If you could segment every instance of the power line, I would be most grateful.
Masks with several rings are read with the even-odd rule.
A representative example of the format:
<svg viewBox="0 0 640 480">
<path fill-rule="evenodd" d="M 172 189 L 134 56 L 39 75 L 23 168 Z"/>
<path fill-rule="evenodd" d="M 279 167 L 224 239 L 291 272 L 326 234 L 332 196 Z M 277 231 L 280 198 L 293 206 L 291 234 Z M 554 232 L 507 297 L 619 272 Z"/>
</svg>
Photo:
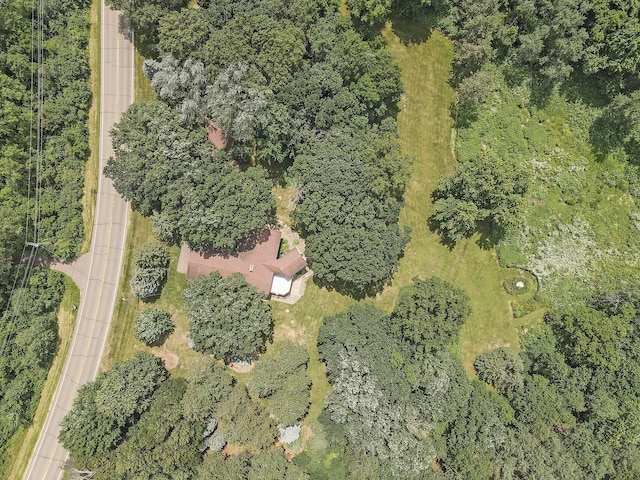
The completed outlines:
<svg viewBox="0 0 640 480">
<path fill-rule="evenodd" d="M 27 286 L 37 257 L 37 251 L 40 246 L 39 239 L 40 205 L 41 173 L 43 142 L 43 130 L 42 117 L 44 93 L 43 34 L 43 24 L 44 0 L 38 0 L 37 9 L 34 0 L 32 0 L 31 19 L 31 43 L 30 120 L 29 153 L 27 180 L 27 207 L 25 223 L 25 238 L 19 264 L 23 264 L 28 247 L 30 249 L 29 256 L 18 288 L 23 289 Z M 5 306 L 4 317 L 7 318 L 8 310 L 13 310 L 6 324 L 6 333 L 0 351 L 0 357 L 5 356 L 7 347 L 13 335 L 13 328 L 18 315 L 19 308 L 15 304 L 15 294 L 20 274 L 20 268 L 16 268 L 13 283 Z M 29 207 L 32 191 L 32 168 L 35 157 L 34 206 L 33 233 L 32 237 L 33 241 L 29 241 Z M 35 155 L 33 147 L 34 128 L 34 90 L 37 90 L 36 104 L 37 104 Z M 36 81 L 34 81 L 34 73 L 33 68 L 35 52 L 37 49 L 37 58 Z M 37 48 L 33 47 L 37 41 Z"/>
</svg>

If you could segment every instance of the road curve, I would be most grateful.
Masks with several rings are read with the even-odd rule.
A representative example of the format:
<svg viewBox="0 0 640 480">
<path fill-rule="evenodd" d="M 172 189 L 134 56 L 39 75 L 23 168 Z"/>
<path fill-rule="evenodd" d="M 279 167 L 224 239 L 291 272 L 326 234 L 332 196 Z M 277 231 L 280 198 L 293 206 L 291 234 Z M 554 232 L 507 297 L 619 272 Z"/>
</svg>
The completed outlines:
<svg viewBox="0 0 640 480">
<path fill-rule="evenodd" d="M 101 175 L 104 164 L 113 152 L 109 132 L 114 123 L 134 100 L 134 87 L 133 80 L 134 60 L 132 38 L 122 14 L 106 7 L 102 1 L 101 52 L 100 173 L 96 211 L 90 252 L 82 257 L 84 285 L 80 284 L 81 298 L 76 325 L 69 353 L 43 429 L 39 437 L 24 478 L 28 480 L 58 480 L 63 474 L 62 468 L 69 454 L 58 442 L 59 423 L 71 407 L 80 386 L 96 377 L 107 337 L 117 293 L 127 229 L 129 209 L 128 205 L 115 190 L 111 180 Z"/>
</svg>

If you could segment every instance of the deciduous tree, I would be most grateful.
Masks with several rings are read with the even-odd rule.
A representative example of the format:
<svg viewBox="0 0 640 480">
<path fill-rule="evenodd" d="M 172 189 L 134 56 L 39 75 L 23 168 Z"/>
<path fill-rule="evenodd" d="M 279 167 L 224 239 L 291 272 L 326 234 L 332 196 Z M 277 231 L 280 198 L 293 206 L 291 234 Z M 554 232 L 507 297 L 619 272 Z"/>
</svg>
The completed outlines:
<svg viewBox="0 0 640 480">
<path fill-rule="evenodd" d="M 134 322 L 134 331 L 137 338 L 141 341 L 149 345 L 153 344 L 169 333 L 173 332 L 175 326 L 168 312 L 154 308 L 146 308 L 139 315 Z"/>
<path fill-rule="evenodd" d="M 464 237 L 471 234 L 479 221 L 488 220 L 494 228 L 494 234 L 498 235 L 506 229 L 516 226 L 520 220 L 524 206 L 524 196 L 528 189 L 530 174 L 524 167 L 518 164 L 498 158 L 491 151 L 486 151 L 476 159 L 459 164 L 452 175 L 441 178 L 438 183 L 438 189 L 434 195 L 437 199 L 435 205 L 436 212 L 434 218 L 439 224 L 439 230 L 445 238 L 455 243 Z"/>
<path fill-rule="evenodd" d="M 425 280 L 421 280 L 416 277 L 410 286 L 404 287 L 401 291 L 392 316 L 392 322 L 403 340 L 409 342 L 416 353 L 422 354 L 431 350 L 437 350 L 455 341 L 460 329 L 471 312 L 468 296 L 464 291 L 437 277 L 431 277 Z"/>
<path fill-rule="evenodd" d="M 305 370 L 309 359 L 307 352 L 303 347 L 290 341 L 279 343 L 276 349 L 260 359 L 253 370 L 248 387 L 249 391 L 267 399 L 267 405 L 274 414 L 279 424 L 286 426 L 292 425 L 299 421 L 307 412 L 310 399 L 310 390 L 311 381 Z"/>
<path fill-rule="evenodd" d="M 523 386 L 523 365 L 522 361 L 516 352 L 506 347 L 502 347 L 484 353 L 475 360 L 474 365 L 480 379 L 493 386 L 499 391 L 504 392 L 511 389 Z"/>
<path fill-rule="evenodd" d="M 201 352 L 215 355 L 219 360 L 231 361 L 238 356 L 244 358 L 262 349 L 273 328 L 273 323 L 269 306 L 263 302 L 265 295 L 247 282 L 241 274 L 237 273 L 224 278 L 216 271 L 207 276 L 200 276 L 190 282 L 189 287 L 184 291 L 185 304 L 189 309 L 188 313 L 190 334 L 195 349 Z"/>
<path fill-rule="evenodd" d="M 116 363 L 112 369 L 99 375 L 96 380 L 82 386 L 70 412 L 65 416 L 60 426 L 60 441 L 83 464 L 90 467 L 98 461 L 99 457 L 114 449 L 122 441 L 127 431 L 140 415 L 150 407 L 153 393 L 168 376 L 160 359 L 149 353 L 139 353 L 134 357 L 121 363 Z"/>
</svg>

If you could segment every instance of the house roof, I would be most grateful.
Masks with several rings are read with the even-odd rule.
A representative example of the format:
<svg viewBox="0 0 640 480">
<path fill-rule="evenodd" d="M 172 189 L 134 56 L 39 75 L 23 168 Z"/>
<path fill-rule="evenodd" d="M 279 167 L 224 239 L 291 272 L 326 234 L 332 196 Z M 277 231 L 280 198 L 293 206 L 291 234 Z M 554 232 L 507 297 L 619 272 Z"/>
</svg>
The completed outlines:
<svg viewBox="0 0 640 480">
<path fill-rule="evenodd" d="M 218 149 L 224 149 L 228 143 L 228 139 L 226 134 L 222 129 L 215 126 L 211 120 L 207 120 L 206 124 L 207 136 L 209 141 Z"/>
<path fill-rule="evenodd" d="M 277 268 L 274 273 L 278 273 L 289 279 L 296 275 L 301 270 L 307 266 L 306 260 L 301 255 L 297 249 L 293 249 L 274 261 L 270 266 Z"/>
<path fill-rule="evenodd" d="M 196 251 L 188 250 L 188 261 L 185 272 L 188 279 L 193 279 L 200 275 L 206 275 L 216 270 L 224 277 L 236 272 L 243 274 L 247 281 L 255 286 L 266 294 L 270 294 L 274 274 L 279 274 L 288 279 L 292 278 L 308 264 L 296 248 L 279 258 L 278 257 L 281 235 L 278 230 L 264 230 L 255 233 L 245 240 L 237 252 L 226 252 L 213 250 L 203 251 Z"/>
</svg>

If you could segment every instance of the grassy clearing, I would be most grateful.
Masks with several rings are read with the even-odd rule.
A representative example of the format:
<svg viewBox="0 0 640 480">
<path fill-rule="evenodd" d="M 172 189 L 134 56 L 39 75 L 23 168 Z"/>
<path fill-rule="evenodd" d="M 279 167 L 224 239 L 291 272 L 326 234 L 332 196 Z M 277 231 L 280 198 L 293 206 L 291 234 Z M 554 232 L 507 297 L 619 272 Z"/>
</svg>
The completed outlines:
<svg viewBox="0 0 640 480">
<path fill-rule="evenodd" d="M 98 186 L 99 168 L 99 149 L 101 74 L 101 37 L 100 33 L 101 17 L 101 5 L 98 0 L 94 0 L 91 6 L 90 13 L 91 25 L 89 43 L 90 86 L 92 94 L 92 102 L 89 112 L 89 137 L 90 155 L 85 169 L 84 184 L 84 190 L 82 202 L 83 210 L 84 238 L 80 251 L 80 255 L 88 252 L 90 248 Z"/>
<path fill-rule="evenodd" d="M 65 277 L 65 290 L 58 313 L 58 335 L 60 339 L 53 362 L 42 391 L 32 424 L 28 429 L 19 430 L 12 439 L 8 451 L 5 465 L 13 467 L 10 472 L 0 472 L 0 478 L 17 479 L 22 479 L 28 466 L 34 448 L 45 421 L 62 372 L 70 345 L 77 315 L 77 307 L 80 302 L 80 290 L 69 277 Z"/>
<path fill-rule="evenodd" d="M 504 240 L 499 247 L 501 258 L 506 263 L 523 267 L 535 273 L 542 287 L 537 298 L 550 307 L 566 309 L 572 305 L 588 302 L 591 297 L 605 291 L 622 291 L 639 282 L 638 270 L 640 259 L 638 253 L 639 229 L 631 219 L 640 218 L 640 210 L 634 197 L 629 194 L 628 163 L 614 155 L 599 160 L 589 144 L 589 132 L 595 119 L 601 113 L 597 107 L 587 106 L 580 100 L 570 100 L 555 92 L 543 107 L 529 106 L 524 113 L 526 123 L 524 129 L 501 109 L 490 108 L 483 111 L 480 120 L 486 126 L 508 118 L 518 128 L 520 136 L 534 154 L 533 159 L 525 157 L 522 161 L 532 166 L 533 175 L 524 222 L 528 228 L 514 233 Z"/>
<path fill-rule="evenodd" d="M 160 296 L 149 301 L 143 301 L 133 296 L 130 291 L 129 283 L 134 267 L 134 253 L 137 247 L 146 242 L 157 241 L 152 233 L 151 224 L 149 220 L 134 212 L 131 216 L 131 221 L 126 244 L 126 251 L 114 314 L 107 344 L 101 365 L 102 370 L 108 370 L 114 363 L 128 359 L 139 351 L 150 351 L 164 360 L 166 366 L 178 375 L 183 375 L 190 362 L 199 355 L 187 346 L 188 330 L 188 321 L 183 306 L 183 291 L 187 286 L 187 281 L 185 276 L 176 272 L 179 251 L 178 247 L 171 247 L 171 261 L 167 280 Z M 136 339 L 133 330 L 133 322 L 142 309 L 149 307 L 158 308 L 169 312 L 176 325 L 175 331 L 159 346 L 149 347 Z"/>
<path fill-rule="evenodd" d="M 146 58 L 140 53 L 137 44 L 134 56 L 135 73 L 134 77 L 134 92 L 136 101 L 155 99 L 155 94 L 148 79 L 142 74 L 142 66 Z"/>
<path fill-rule="evenodd" d="M 519 328 L 525 320 L 532 321 L 530 317 L 514 323 L 509 303 L 512 298 L 505 292 L 502 283 L 505 278 L 514 275 L 515 271 L 500 267 L 493 249 L 482 248 L 478 236 L 462 241 L 451 250 L 440 242 L 439 236 L 429 230 L 426 221 L 434 212 L 431 195 L 439 178 L 453 170 L 455 164 L 453 123 L 449 110 L 454 93 L 448 82 L 453 49 L 450 41 L 435 31 L 426 35 L 425 25 L 404 22 L 386 26 L 383 33 L 389 47 L 402 69 L 402 79 L 405 91 L 399 106 L 398 127 L 403 150 L 414 161 L 413 174 L 405 195 L 406 204 L 400 215 L 400 223 L 412 227 L 412 237 L 392 284 L 378 298 L 379 306 L 388 312 L 393 307 L 400 287 L 408 284 L 414 276 L 424 277 L 436 275 L 464 289 L 470 297 L 473 313 L 462 329 L 460 341 L 460 353 L 467 371 L 473 375 L 473 362 L 477 355 L 489 349 L 508 345 L 518 349 Z"/>
</svg>

